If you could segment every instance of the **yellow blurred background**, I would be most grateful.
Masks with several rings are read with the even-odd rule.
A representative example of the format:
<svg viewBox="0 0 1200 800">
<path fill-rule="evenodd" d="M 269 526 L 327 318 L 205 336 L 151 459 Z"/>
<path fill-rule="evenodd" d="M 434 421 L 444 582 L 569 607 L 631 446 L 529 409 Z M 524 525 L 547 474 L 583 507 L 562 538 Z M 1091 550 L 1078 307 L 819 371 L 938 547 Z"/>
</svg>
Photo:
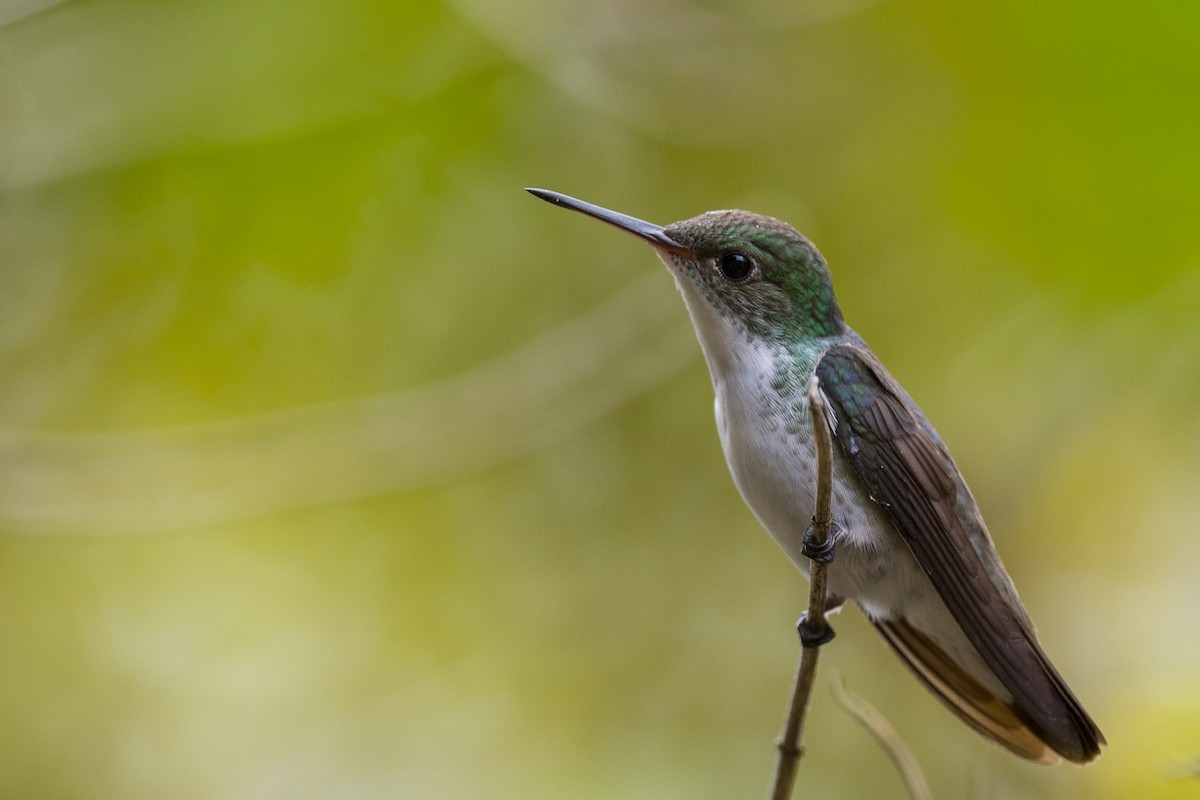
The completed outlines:
<svg viewBox="0 0 1200 800">
<path fill-rule="evenodd" d="M 834 668 L 894 722 L 943 798 L 1195 798 L 1200 744 L 1200 236 L 1200 11 L 1191 3 L 1099 4 L 681 0 L 414 0 L 398 3 L 335 0 L 7 0 L 0 12 L 0 798 L 732 798 L 764 795 L 794 665 L 805 584 L 736 496 L 718 447 L 707 373 L 671 280 L 639 242 L 530 198 L 521 187 L 542 185 L 664 224 L 721 206 L 751 209 L 792 221 L 825 251 L 846 315 L 932 417 L 968 477 L 1050 654 L 1107 734 L 1110 748 L 1087 770 L 1028 766 L 983 743 L 922 690 L 853 609 L 837 618 L 838 639 L 824 651 L 797 797 L 902 797 L 887 759 L 828 695 Z"/>
</svg>

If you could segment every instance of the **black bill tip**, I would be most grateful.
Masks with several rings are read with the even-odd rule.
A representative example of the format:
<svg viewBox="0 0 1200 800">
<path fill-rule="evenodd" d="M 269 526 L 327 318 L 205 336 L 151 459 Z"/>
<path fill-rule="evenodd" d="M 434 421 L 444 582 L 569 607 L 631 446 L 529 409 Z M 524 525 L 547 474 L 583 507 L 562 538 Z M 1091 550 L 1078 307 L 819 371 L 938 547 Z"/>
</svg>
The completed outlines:
<svg viewBox="0 0 1200 800">
<path fill-rule="evenodd" d="M 628 232 L 648 242 L 657 249 L 684 255 L 691 255 L 692 251 L 666 234 L 663 227 L 634 217 L 617 212 L 553 191 L 537 188 L 527 188 L 528 192 L 541 199 L 554 205 L 570 209 L 605 222 Z"/>
</svg>

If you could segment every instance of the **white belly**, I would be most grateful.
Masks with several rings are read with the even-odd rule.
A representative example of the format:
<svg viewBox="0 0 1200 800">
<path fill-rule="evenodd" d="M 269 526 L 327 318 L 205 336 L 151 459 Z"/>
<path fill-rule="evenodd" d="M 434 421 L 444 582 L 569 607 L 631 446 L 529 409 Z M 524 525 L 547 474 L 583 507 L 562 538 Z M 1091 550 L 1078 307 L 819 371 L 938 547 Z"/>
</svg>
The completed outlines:
<svg viewBox="0 0 1200 800">
<path fill-rule="evenodd" d="M 804 533 L 811 522 L 815 501 L 815 454 L 807 401 L 800 392 L 788 402 L 792 407 L 784 410 L 758 379 L 751 381 L 722 381 L 716 384 L 716 417 L 723 449 L 736 486 L 757 518 L 801 571 L 808 575 L 809 561 L 801 552 Z M 828 575 L 830 594 L 856 601 L 873 620 L 881 620 L 916 609 L 909 606 L 934 590 L 907 547 L 879 507 L 865 497 L 854 476 L 849 474 L 834 446 L 832 513 L 844 530 Z"/>
</svg>

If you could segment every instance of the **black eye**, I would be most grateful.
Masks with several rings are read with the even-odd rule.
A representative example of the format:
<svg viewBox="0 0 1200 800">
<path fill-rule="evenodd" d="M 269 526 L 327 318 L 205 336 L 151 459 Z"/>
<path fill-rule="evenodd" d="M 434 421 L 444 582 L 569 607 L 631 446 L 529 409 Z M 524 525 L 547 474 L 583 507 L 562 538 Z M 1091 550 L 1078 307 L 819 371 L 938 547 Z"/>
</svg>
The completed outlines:
<svg viewBox="0 0 1200 800">
<path fill-rule="evenodd" d="M 719 264 L 719 268 L 724 277 L 733 282 L 739 282 L 745 280 L 753 272 L 754 262 L 743 253 L 734 251 L 721 257 Z"/>
</svg>

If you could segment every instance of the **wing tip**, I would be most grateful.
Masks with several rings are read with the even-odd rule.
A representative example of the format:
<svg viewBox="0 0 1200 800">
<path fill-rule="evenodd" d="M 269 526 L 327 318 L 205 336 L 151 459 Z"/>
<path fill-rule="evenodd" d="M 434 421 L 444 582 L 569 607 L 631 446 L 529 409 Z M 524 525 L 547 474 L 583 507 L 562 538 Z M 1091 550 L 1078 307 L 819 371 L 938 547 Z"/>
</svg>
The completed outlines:
<svg viewBox="0 0 1200 800">
<path fill-rule="evenodd" d="M 927 637 L 903 620 L 889 620 L 874 623 L 885 640 L 927 689 L 967 725 L 989 742 L 1025 760 L 1045 765 L 1055 765 L 1065 761 L 1081 766 L 1088 764 L 1100 754 L 1100 746 L 1107 743 L 1101 732 L 1070 694 L 1072 717 L 1069 724 L 1050 730 L 1034 721 L 1019 706 L 998 697 L 977 682 Z"/>
<path fill-rule="evenodd" d="M 1101 753 L 1101 749 L 1107 742 L 1101 731 L 1082 708 L 1068 689 L 1065 695 L 1071 709 L 1071 720 L 1054 733 L 1027 721 L 1028 723 L 1053 750 L 1065 760 L 1077 766 L 1085 766 L 1095 760 Z"/>
</svg>

